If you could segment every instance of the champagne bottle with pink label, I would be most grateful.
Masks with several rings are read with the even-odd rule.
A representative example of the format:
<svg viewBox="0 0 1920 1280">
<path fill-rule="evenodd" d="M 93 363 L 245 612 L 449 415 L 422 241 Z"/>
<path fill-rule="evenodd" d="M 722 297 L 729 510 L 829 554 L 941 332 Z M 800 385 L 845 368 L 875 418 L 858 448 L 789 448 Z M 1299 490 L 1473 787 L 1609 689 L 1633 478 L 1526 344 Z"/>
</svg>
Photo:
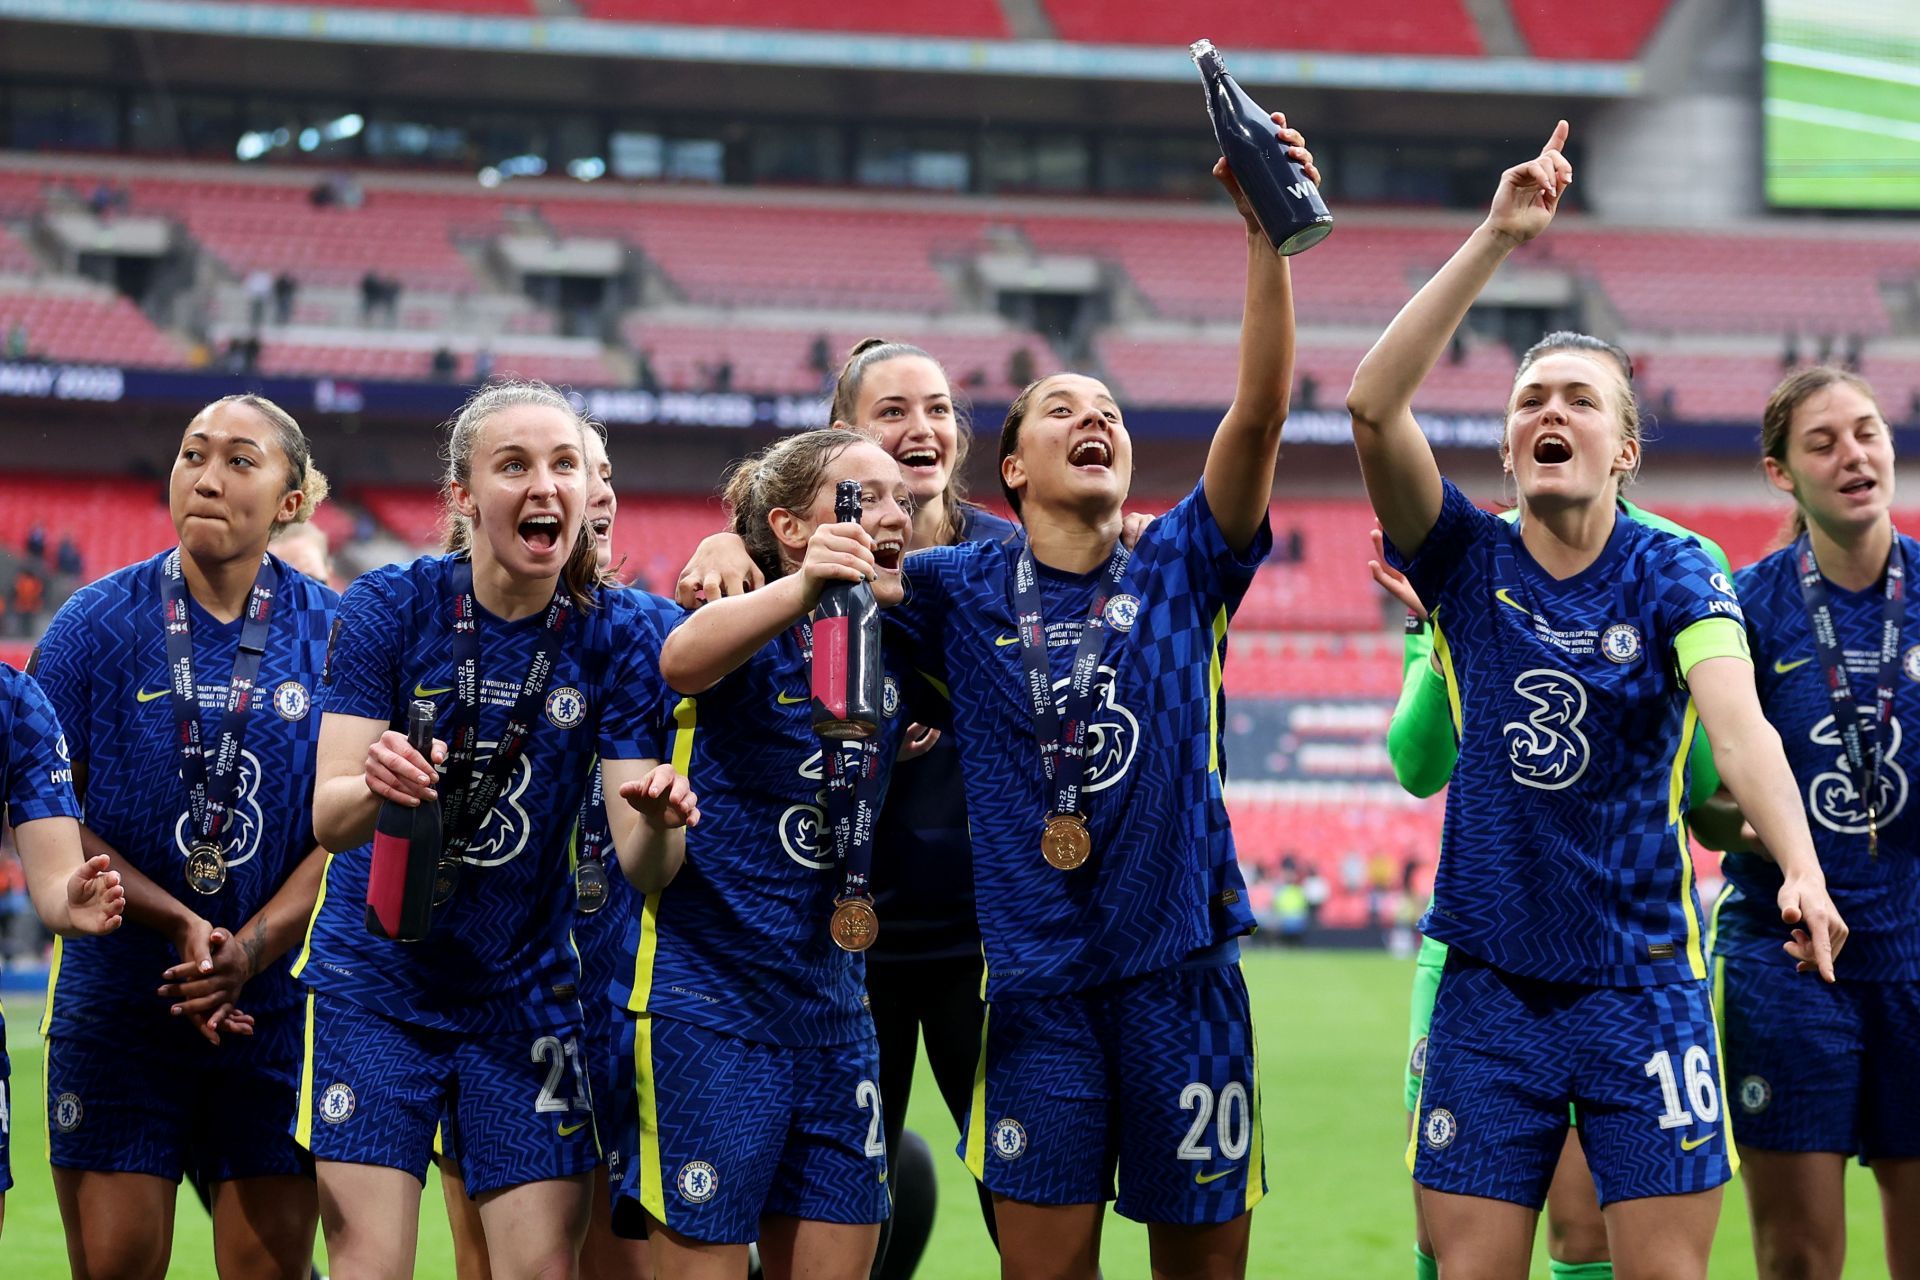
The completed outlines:
<svg viewBox="0 0 1920 1280">
<path fill-rule="evenodd" d="M 810 679 L 814 730 L 821 738 L 831 740 L 864 739 L 878 734 L 883 717 L 884 671 L 882 661 L 879 604 L 868 582 L 834 581 L 825 588 L 811 616 L 812 653 Z M 836 488 L 835 519 L 842 523 L 860 523 L 862 511 L 860 482 L 843 479 Z"/>
<path fill-rule="evenodd" d="M 431 926 L 436 871 L 443 846 L 442 814 L 438 800 L 425 800 L 411 808 L 386 799 L 378 810 L 367 888 L 365 922 L 370 934 L 405 943 L 425 939 Z M 432 702 L 421 700 L 409 704 L 407 741 L 422 757 L 431 760 L 436 709 Z"/>
</svg>

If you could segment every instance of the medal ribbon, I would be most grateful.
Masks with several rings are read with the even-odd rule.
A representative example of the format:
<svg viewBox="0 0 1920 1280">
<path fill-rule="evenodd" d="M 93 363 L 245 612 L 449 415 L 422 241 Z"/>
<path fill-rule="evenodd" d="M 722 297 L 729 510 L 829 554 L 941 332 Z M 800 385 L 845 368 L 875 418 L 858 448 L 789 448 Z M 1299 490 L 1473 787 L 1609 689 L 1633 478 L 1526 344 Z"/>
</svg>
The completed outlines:
<svg viewBox="0 0 1920 1280">
<path fill-rule="evenodd" d="M 476 781 L 473 776 L 479 741 L 480 699 L 478 604 L 473 592 L 471 562 L 463 559 L 453 562 L 452 613 L 456 700 L 447 724 L 448 750 L 440 786 L 445 817 L 445 858 L 458 858 L 483 825 L 529 741 L 573 609 L 563 585 L 557 584 L 544 618 L 533 657 L 497 747 L 484 773 Z"/>
<path fill-rule="evenodd" d="M 190 821 L 196 842 L 220 844 L 231 818 L 232 802 L 238 783 L 239 763 L 253 695 L 266 644 L 272 604 L 279 577 L 271 559 L 264 555 L 248 597 L 224 707 L 215 735 L 211 768 L 204 752 L 193 661 L 188 596 L 180 550 L 176 547 L 165 559 L 161 582 L 163 631 L 171 680 L 171 704 L 177 728 L 176 748 L 188 794 Z"/>
<path fill-rule="evenodd" d="M 1104 580 L 1097 590 L 1074 653 L 1064 716 L 1055 705 L 1037 569 L 1030 547 L 1023 542 L 1013 588 L 1018 635 L 1042 761 L 1056 794 L 1051 814 L 1081 814 L 1081 795 L 1085 774 L 1085 746 L 1093 713 L 1094 683 L 1110 628 L 1105 619 L 1105 605 L 1124 583 L 1131 553 L 1117 542 L 1102 575 Z"/>
<path fill-rule="evenodd" d="M 827 820 L 836 858 L 842 868 L 841 899 L 868 895 L 875 838 L 881 775 L 881 743 L 877 738 L 865 740 L 820 740 Z M 810 622 L 802 621 L 793 629 L 807 667 L 811 667 L 813 648 Z"/>
<path fill-rule="evenodd" d="M 1795 546 L 1801 591 L 1808 614 L 1815 651 L 1826 677 L 1835 726 L 1840 735 L 1857 791 L 1868 811 L 1869 828 L 1877 843 L 1877 812 L 1879 805 L 1879 775 L 1887 737 L 1886 728 L 1892 716 L 1899 665 L 1899 647 L 1905 609 L 1905 555 L 1897 533 L 1893 540 L 1884 576 L 1882 621 L 1877 680 L 1871 712 L 1864 715 L 1854 696 L 1833 616 L 1828 585 L 1817 566 L 1808 535 L 1803 534 Z"/>
</svg>

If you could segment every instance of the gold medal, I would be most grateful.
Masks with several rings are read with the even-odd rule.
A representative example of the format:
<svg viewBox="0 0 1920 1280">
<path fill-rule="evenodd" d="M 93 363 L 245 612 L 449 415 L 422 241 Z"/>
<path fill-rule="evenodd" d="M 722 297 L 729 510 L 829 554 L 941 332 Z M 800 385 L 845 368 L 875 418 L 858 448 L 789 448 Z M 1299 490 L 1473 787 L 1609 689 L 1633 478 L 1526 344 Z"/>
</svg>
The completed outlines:
<svg viewBox="0 0 1920 1280">
<path fill-rule="evenodd" d="M 863 896 L 837 900 L 830 921 L 830 934 L 836 945 L 847 952 L 861 952 L 870 947 L 877 937 L 878 929 L 877 913 L 871 900 Z"/>
<path fill-rule="evenodd" d="M 190 888 L 203 895 L 212 895 L 219 892 L 228 881 L 228 866 L 218 846 L 210 842 L 201 842 L 194 845 L 188 855 L 185 865 L 185 879 Z"/>
<path fill-rule="evenodd" d="M 1058 870 L 1070 871 L 1079 867 L 1087 861 L 1091 852 L 1091 841 L 1086 819 L 1078 814 L 1053 814 L 1046 819 L 1041 841 L 1041 852 L 1047 863 Z"/>
</svg>

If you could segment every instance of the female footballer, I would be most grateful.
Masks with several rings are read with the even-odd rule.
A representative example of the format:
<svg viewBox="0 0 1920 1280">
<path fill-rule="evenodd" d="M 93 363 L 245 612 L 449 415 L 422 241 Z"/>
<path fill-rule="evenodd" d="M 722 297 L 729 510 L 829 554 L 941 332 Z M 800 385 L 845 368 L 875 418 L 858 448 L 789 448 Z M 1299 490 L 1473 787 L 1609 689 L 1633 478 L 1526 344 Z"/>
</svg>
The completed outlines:
<svg viewBox="0 0 1920 1280">
<path fill-rule="evenodd" d="M 1291 375 L 1293 331 L 1291 284 L 1223 163 L 1215 168 L 1244 217 L 1249 262 L 1236 399 L 1213 437 L 1201 483 L 1127 550 L 1120 537 L 1133 453 L 1119 407 L 1102 383 L 1076 374 L 1051 375 L 1026 388 L 1008 412 L 999 445 L 1002 487 L 1026 529 L 1025 542 L 934 547 L 911 558 L 909 600 L 889 616 L 914 665 L 945 682 L 964 780 L 989 999 L 979 1075 L 961 1152 L 994 1196 L 1005 1276 L 1096 1274 L 1103 1209 L 1119 1169 L 1118 1211 L 1147 1224 L 1156 1273 L 1243 1275 L 1251 1210 L 1265 1192 L 1254 1046 L 1236 941 L 1252 924 L 1227 822 L 1218 767 L 1218 691 L 1226 625 L 1272 541 L 1266 517 Z M 1301 137 L 1275 115 L 1276 130 L 1317 181 Z"/>
<path fill-rule="evenodd" d="M 1846 1255 L 1844 1176 L 1849 1155 L 1868 1163 L 1880 1187 L 1889 1273 L 1920 1277 L 1920 1105 L 1911 1070 L 1920 1027 L 1920 832 L 1911 812 L 1904 733 L 1920 721 L 1920 623 L 1908 619 L 1906 574 L 1920 566 L 1920 543 L 1895 531 L 1889 513 L 1895 490 L 1894 438 L 1866 381 L 1824 366 L 1795 373 L 1774 389 L 1762 417 L 1763 465 L 1770 482 L 1796 501 L 1792 543 L 1736 575 L 1763 707 L 1782 737 L 1831 893 L 1850 926 L 1845 967 L 1833 988 L 1810 988 L 1777 965 L 1778 923 L 1766 906 L 1780 893 L 1781 872 L 1732 811 L 1721 840 L 1702 825 L 1703 841 L 1733 848 L 1722 863 L 1729 884 L 1714 908 L 1715 982 L 1724 1031 L 1730 1114 L 1740 1153 L 1761 1276 L 1839 1278 Z"/>
<path fill-rule="evenodd" d="M 875 821 L 904 723 L 890 676 L 879 734 L 850 746 L 816 736 L 808 689 L 815 632 L 807 617 L 830 581 L 868 579 L 882 608 L 899 602 L 911 501 L 895 459 L 862 434 L 827 429 L 789 437 L 738 466 L 725 488 L 733 523 L 768 585 L 703 607 L 672 633 L 660 658 L 663 677 L 684 699 L 675 711 L 674 766 L 699 790 L 702 822 L 685 840 L 684 857 L 634 881 L 647 895 L 635 929 L 630 1033 L 638 1084 L 638 1133 L 625 1183 L 651 1219 L 654 1260 L 662 1280 L 741 1276 L 754 1240 L 767 1275 L 863 1280 L 871 1266 L 889 1200 L 877 1052 L 859 951 L 872 937 L 844 932 L 842 921 L 869 899 Z M 861 523 L 836 522 L 836 488 L 843 481 L 859 482 Z"/>
<path fill-rule="evenodd" d="M 1516 524 L 1480 512 L 1441 477 L 1409 404 L 1476 296 L 1511 250 L 1545 230 L 1572 176 L 1562 121 L 1539 157 L 1505 172 L 1486 222 L 1403 310 L 1358 368 L 1348 398 L 1363 475 L 1393 558 L 1431 609 L 1461 748 L 1448 798 L 1447 841 L 1425 930 L 1451 947 L 1435 1000 L 1415 1137 L 1409 1148 L 1441 1272 L 1494 1277 L 1525 1275 L 1537 1214 L 1560 1156 L 1573 1105 L 1605 1218 L 1616 1275 L 1704 1276 L 1722 1186 L 1733 1169 L 1684 819 L 1688 749 L 1696 716 L 1706 727 L 1723 781 L 1742 798 L 1785 873 L 1777 905 L 1796 932 L 1787 951 L 1827 981 L 1846 930 L 1828 897 L 1778 741 L 1759 709 L 1732 586 L 1695 544 L 1617 516 L 1618 477 L 1638 467 L 1640 445 L 1631 392 L 1615 363 L 1576 350 L 1543 354 L 1517 373 L 1503 445 L 1520 497 Z"/>
<path fill-rule="evenodd" d="M 332 856 L 297 974 L 311 987 L 297 1136 L 315 1157 L 324 1230 L 335 1270 L 359 1274 L 410 1274 L 420 1194 L 436 1128 L 445 1114 L 468 1192 L 477 1202 L 493 1274 L 511 1277 L 572 1273 L 589 1218 L 590 1173 L 599 1160 L 583 1041 L 570 842 L 597 753 L 607 785 L 631 794 L 608 814 L 620 858 L 655 857 L 678 840 L 689 797 L 659 760 L 655 663 L 661 618 L 641 593 L 602 590 L 587 520 L 588 427 L 565 397 L 541 383 L 498 383 L 475 392 L 451 423 L 445 481 L 449 516 L 471 527 L 469 552 L 428 557 L 363 575 L 345 596 L 324 690 L 314 828 Z M 400 944 L 372 935 L 363 922 L 371 836 L 380 803 L 412 804 L 439 801 L 446 836 L 431 931 L 423 941 Z M 397 731 L 413 701 L 433 702 L 440 739 L 426 760 Z"/>
<path fill-rule="evenodd" d="M 109 856 L 125 887 L 127 926 L 107 936 L 59 940 L 44 1023 L 50 1154 L 73 1270 L 82 1275 L 160 1276 L 170 1253 L 178 1181 L 189 1170 L 210 1186 L 216 1262 L 222 1276 L 307 1277 L 317 1213 L 310 1167 L 291 1137 L 300 1047 L 299 992 L 285 961 L 314 902 L 322 865 L 307 806 L 319 722 L 312 710 L 337 597 L 267 553 L 275 529 L 307 519 L 327 491 L 298 423 L 259 396 L 232 396 L 208 405 L 188 423 L 172 467 L 168 498 L 179 545 L 80 589 L 56 615 L 38 650 L 37 673 L 67 735 L 87 852 Z"/>
<path fill-rule="evenodd" d="M 84 856 L 79 839 L 79 808 L 72 790 L 68 748 L 49 701 L 32 676 L 0 664 L 0 823 L 10 825 L 29 895 L 40 921 L 57 936 L 78 937 L 110 933 L 122 924 L 126 893 L 108 855 Z M 6 1056 L 4 1015 L 0 1012 L 0 1227 L 4 1224 L 5 1193 L 12 1183 L 8 1152 L 11 1123 L 10 1064 Z"/>
<path fill-rule="evenodd" d="M 631 972 L 631 958 L 625 954 L 626 928 L 633 898 L 614 856 L 602 777 L 596 765 L 574 837 L 575 941 L 581 959 L 582 1044 L 596 1126 L 602 1137 L 602 1161 L 594 1169 L 590 1220 L 579 1260 L 582 1280 L 650 1280 L 651 1269 L 643 1222 L 616 1222 L 614 1193 L 618 1184 L 616 1136 L 624 1130 L 623 1106 L 631 1101 L 631 1069 L 621 1049 L 621 1022 L 610 994 Z M 483 1226 L 475 1201 L 468 1195 L 448 1133 L 453 1127 L 443 1120 L 439 1165 L 454 1247 L 456 1274 L 463 1280 L 482 1280 L 491 1275 Z M 586 459 L 588 483 L 587 524 L 595 545 L 597 568 L 603 587 L 613 589 L 621 585 L 614 573 L 611 530 L 618 507 L 606 441 L 598 424 L 589 424 Z M 471 528 L 463 522 L 454 525 L 449 551 L 464 551 L 470 548 Z"/>
<path fill-rule="evenodd" d="M 979 1051 L 982 959 L 958 758 L 952 740 L 925 726 L 909 726 L 879 821 L 873 875 L 876 907 L 887 924 L 867 953 L 867 986 L 880 1054 L 879 1078 L 889 1154 L 899 1150 L 922 1035 L 934 1080 L 957 1126 L 964 1126 Z M 1004 541 L 1017 535 L 1017 526 L 965 500 L 964 470 L 972 434 L 959 413 L 945 370 L 925 349 L 871 337 L 854 346 L 836 380 L 831 405 L 832 425 L 872 436 L 898 463 L 913 505 L 909 551 L 967 541 Z M 680 578 L 679 599 L 687 607 L 761 586 L 764 579 L 736 535 L 722 532 L 706 540 Z M 989 1235 L 993 1230 L 991 1199 L 978 1189 Z"/>
</svg>

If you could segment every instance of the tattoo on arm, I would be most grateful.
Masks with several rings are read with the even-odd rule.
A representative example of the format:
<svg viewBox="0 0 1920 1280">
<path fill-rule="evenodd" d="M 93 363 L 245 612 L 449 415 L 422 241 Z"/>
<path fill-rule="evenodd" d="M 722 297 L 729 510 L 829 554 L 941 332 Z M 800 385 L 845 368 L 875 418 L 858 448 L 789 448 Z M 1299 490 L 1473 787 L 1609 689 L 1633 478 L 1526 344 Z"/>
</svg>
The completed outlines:
<svg viewBox="0 0 1920 1280">
<path fill-rule="evenodd" d="M 240 940 L 247 957 L 249 978 L 259 975 L 262 965 L 261 955 L 267 943 L 267 929 L 264 919 L 256 919 L 251 929 L 246 932 Z"/>
</svg>

